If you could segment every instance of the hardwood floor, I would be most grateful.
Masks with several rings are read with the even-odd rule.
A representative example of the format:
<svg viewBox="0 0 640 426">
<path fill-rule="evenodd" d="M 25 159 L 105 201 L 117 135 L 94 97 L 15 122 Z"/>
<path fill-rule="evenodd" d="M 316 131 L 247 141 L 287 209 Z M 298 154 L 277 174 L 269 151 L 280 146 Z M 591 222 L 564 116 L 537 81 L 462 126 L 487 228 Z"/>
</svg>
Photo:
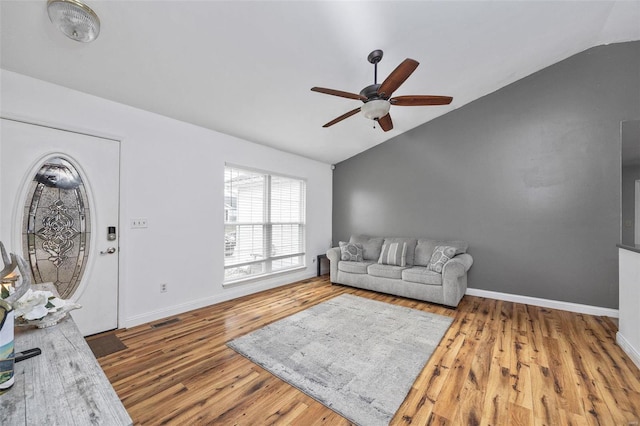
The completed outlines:
<svg viewBox="0 0 640 426">
<path fill-rule="evenodd" d="M 136 424 L 145 425 L 170 424 L 189 425 L 209 424 L 250 425 L 258 424 L 347 425 L 348 421 L 228 348 L 225 343 L 234 338 L 340 294 L 347 293 L 453 317 L 454 322 L 413 386 L 391 424 L 439 425 L 637 425 L 640 418 L 640 371 L 615 343 L 616 326 L 610 319 L 476 297 L 466 296 L 456 310 L 417 301 L 340 286 L 332 286 L 324 276 L 186 313 L 154 323 L 115 332 L 128 349 L 100 358 L 99 362 Z"/>
</svg>

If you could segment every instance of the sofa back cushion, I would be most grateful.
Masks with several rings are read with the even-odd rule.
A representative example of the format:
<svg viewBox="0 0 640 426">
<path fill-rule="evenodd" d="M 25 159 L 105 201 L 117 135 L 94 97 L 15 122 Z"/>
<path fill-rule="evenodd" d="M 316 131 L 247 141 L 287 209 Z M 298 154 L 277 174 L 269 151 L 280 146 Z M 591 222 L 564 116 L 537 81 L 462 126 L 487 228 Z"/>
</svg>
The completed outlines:
<svg viewBox="0 0 640 426">
<path fill-rule="evenodd" d="M 368 260 L 377 262 L 380 256 L 382 246 L 384 239 L 381 237 L 370 237 L 362 235 L 353 235 L 350 239 L 349 243 L 357 243 L 362 245 L 363 251 L 363 258 L 366 262 Z"/>
<path fill-rule="evenodd" d="M 415 252 L 415 265 L 422 266 L 428 266 L 436 246 L 450 246 L 456 249 L 455 255 L 465 253 L 468 248 L 468 243 L 464 241 L 455 241 L 437 240 L 422 238 L 417 240 Z"/>
</svg>

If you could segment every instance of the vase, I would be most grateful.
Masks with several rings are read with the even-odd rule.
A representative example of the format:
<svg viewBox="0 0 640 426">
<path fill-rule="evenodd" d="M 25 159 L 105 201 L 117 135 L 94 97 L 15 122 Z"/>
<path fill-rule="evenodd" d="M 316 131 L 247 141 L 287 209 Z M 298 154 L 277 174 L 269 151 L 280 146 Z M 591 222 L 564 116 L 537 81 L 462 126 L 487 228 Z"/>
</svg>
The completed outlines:
<svg viewBox="0 0 640 426">
<path fill-rule="evenodd" d="M 0 298 L 0 395 L 8 391 L 14 383 L 14 361 L 15 357 L 14 344 L 14 312 L 11 306 Z"/>
</svg>

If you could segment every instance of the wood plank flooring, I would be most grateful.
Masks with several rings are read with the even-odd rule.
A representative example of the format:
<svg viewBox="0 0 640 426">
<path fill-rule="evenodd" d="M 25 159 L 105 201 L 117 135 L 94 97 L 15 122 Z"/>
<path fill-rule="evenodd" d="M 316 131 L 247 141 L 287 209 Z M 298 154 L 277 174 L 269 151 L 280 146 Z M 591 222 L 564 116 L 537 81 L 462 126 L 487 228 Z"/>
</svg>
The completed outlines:
<svg viewBox="0 0 640 426">
<path fill-rule="evenodd" d="M 640 417 L 640 371 L 615 343 L 616 326 L 610 319 L 476 297 L 466 296 L 455 310 L 427 303 L 330 284 L 327 275 L 171 317 L 179 320 L 154 328 L 168 319 L 115 332 L 128 348 L 98 359 L 136 425 L 198 425 L 202 424 L 245 425 L 281 424 L 308 425 L 349 425 L 348 421 L 228 348 L 226 342 L 260 327 L 343 293 L 347 293 L 453 317 L 454 322 L 413 386 L 391 424 L 400 425 L 638 425 Z"/>
</svg>

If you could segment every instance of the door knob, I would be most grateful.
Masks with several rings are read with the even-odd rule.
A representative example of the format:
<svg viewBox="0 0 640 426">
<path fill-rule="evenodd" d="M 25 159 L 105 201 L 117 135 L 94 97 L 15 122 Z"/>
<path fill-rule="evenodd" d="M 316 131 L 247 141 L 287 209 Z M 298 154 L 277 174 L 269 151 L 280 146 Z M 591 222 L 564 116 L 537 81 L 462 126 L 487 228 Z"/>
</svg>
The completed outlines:
<svg viewBox="0 0 640 426">
<path fill-rule="evenodd" d="M 116 248 L 112 247 L 110 247 L 105 251 L 101 251 L 100 254 L 103 255 L 108 254 L 112 254 L 116 252 Z"/>
</svg>

